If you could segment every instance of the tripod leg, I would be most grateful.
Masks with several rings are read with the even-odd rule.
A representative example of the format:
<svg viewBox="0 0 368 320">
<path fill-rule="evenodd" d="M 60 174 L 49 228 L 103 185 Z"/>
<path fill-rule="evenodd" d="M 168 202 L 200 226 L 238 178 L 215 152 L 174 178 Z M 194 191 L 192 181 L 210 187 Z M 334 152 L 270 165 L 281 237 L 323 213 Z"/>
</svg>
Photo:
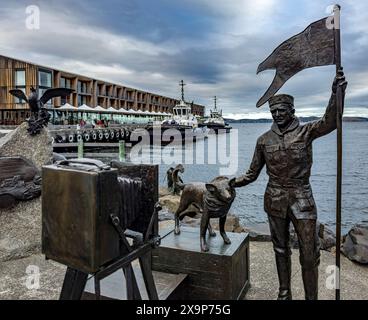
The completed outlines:
<svg viewBox="0 0 368 320">
<path fill-rule="evenodd" d="M 94 278 L 95 292 L 95 296 L 96 300 L 100 300 L 101 296 L 101 294 L 100 281 L 101 280 L 96 277 Z"/>
<path fill-rule="evenodd" d="M 126 282 L 126 286 L 127 300 L 134 300 L 134 292 L 133 283 L 131 278 L 132 278 L 130 270 L 128 267 L 124 267 L 123 270 L 125 276 Z"/>
<path fill-rule="evenodd" d="M 158 296 L 156 288 L 153 277 L 151 266 L 151 252 L 149 252 L 138 258 L 139 259 L 140 265 L 142 271 L 143 277 L 147 291 L 148 296 L 150 300 L 158 300 Z"/>
<path fill-rule="evenodd" d="M 127 290 L 127 299 L 130 300 L 142 300 L 141 295 L 139 290 L 134 272 L 131 264 L 124 268 L 123 269 L 126 280 Z"/>
<path fill-rule="evenodd" d="M 82 296 L 87 280 L 88 274 L 69 267 L 68 266 L 65 276 L 64 280 L 63 285 L 59 299 L 62 300 L 80 300 Z"/>
</svg>

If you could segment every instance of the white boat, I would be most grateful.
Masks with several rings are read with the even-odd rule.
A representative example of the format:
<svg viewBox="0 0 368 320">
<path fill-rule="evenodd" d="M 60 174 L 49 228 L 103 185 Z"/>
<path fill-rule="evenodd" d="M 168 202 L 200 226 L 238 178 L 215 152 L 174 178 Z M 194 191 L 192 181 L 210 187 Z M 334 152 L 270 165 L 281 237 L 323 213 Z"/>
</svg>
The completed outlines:
<svg viewBox="0 0 368 320">
<path fill-rule="evenodd" d="M 173 107 L 173 113 L 171 118 L 165 120 L 160 124 L 167 126 L 173 126 L 188 127 L 188 129 L 192 129 L 192 132 L 196 134 L 202 134 L 207 135 L 207 127 L 198 127 L 198 120 L 196 116 L 192 112 L 192 106 L 185 102 L 184 95 L 184 83 L 182 79 L 180 83 L 182 93 L 181 98 L 178 104 Z"/>
<path fill-rule="evenodd" d="M 222 110 L 218 110 L 217 107 L 217 98 L 215 95 L 214 100 L 214 109 L 210 111 L 210 117 L 208 117 L 204 123 L 204 125 L 210 130 L 214 130 L 217 134 L 219 129 L 223 129 L 227 132 L 229 132 L 231 128 L 225 122 L 222 116 Z"/>
</svg>

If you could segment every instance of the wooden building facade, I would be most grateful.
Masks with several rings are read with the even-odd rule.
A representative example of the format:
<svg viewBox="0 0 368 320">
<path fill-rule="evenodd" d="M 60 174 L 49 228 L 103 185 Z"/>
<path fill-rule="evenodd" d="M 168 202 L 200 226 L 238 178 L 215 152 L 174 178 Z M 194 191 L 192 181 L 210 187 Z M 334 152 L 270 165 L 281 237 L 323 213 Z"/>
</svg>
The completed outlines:
<svg viewBox="0 0 368 320">
<path fill-rule="evenodd" d="M 18 88 L 24 91 L 28 97 L 31 87 L 38 89 L 41 96 L 43 91 L 49 88 L 56 87 L 62 87 L 71 88 L 75 90 L 71 96 L 65 99 L 57 98 L 53 99 L 50 104 L 56 108 L 68 103 L 76 107 L 86 104 L 91 107 L 95 107 L 98 105 L 104 108 L 112 107 L 116 109 L 120 108 L 155 112 L 167 112 L 172 113 L 172 108 L 180 101 L 176 99 L 141 90 L 80 75 L 34 64 L 27 62 L 0 55 L 0 109 L 6 109 L 10 110 L 19 109 L 25 109 L 28 105 L 9 94 L 10 89 Z M 199 116 L 203 116 L 205 112 L 205 107 L 197 104 L 193 104 L 192 109 L 192 113 Z"/>
</svg>

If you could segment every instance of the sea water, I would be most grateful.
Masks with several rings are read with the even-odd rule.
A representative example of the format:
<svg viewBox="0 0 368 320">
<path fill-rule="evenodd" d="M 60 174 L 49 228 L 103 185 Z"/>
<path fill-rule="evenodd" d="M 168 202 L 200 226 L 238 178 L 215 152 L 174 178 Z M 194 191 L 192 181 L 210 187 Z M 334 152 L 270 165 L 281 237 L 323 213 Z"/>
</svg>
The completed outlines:
<svg viewBox="0 0 368 320">
<path fill-rule="evenodd" d="M 228 158 L 232 165 L 230 171 L 225 171 L 230 176 L 238 176 L 244 173 L 250 165 L 257 139 L 263 133 L 270 129 L 271 123 L 253 123 L 249 124 L 233 124 L 232 139 L 228 133 L 218 139 L 228 141 L 226 146 L 222 145 L 215 150 L 208 140 L 197 142 L 193 144 L 187 144 L 183 149 L 174 151 L 172 147 L 150 147 L 146 150 L 144 162 L 154 162 L 159 164 L 160 185 L 166 185 L 166 169 L 182 162 L 186 171 L 181 176 L 185 183 L 200 181 L 208 182 L 219 175 L 223 175 L 226 165 L 223 160 Z M 344 122 L 343 129 L 343 175 L 342 198 L 342 229 L 345 234 L 356 223 L 368 220 L 368 122 Z M 336 192 L 336 131 L 313 142 L 313 166 L 310 180 L 318 212 L 318 220 L 331 228 L 335 228 Z M 243 225 L 252 228 L 263 227 L 267 225 L 267 216 L 263 209 L 263 198 L 268 179 L 265 167 L 256 181 L 247 186 L 237 189 L 237 195 L 231 209 L 234 214 L 238 215 Z M 204 155 L 198 157 L 196 150 L 204 150 Z M 174 163 L 169 163 L 169 159 L 174 159 Z M 177 151 L 176 158 L 172 155 Z M 218 161 L 221 155 L 222 162 Z"/>
</svg>

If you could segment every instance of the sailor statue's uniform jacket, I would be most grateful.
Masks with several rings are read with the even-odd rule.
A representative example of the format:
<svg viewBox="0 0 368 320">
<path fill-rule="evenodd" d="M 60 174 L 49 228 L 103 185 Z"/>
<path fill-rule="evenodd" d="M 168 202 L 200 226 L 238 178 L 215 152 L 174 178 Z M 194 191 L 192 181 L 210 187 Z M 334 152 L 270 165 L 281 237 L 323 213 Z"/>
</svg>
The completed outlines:
<svg viewBox="0 0 368 320">
<path fill-rule="evenodd" d="M 270 130 L 258 138 L 254 154 L 249 170 L 243 175 L 236 179 L 235 183 L 235 187 L 240 187 L 248 184 L 256 180 L 264 165 L 266 165 L 269 181 L 265 192 L 264 201 L 264 210 L 270 215 L 282 218 L 286 218 L 289 209 L 296 219 L 317 219 L 317 213 L 316 207 L 309 181 L 313 159 L 312 158 L 312 144 L 313 140 L 329 133 L 336 128 L 336 99 L 334 94 L 332 94 L 324 116 L 319 120 L 301 125 L 296 117 L 284 132 L 281 133 L 276 123 L 273 123 L 271 130 Z"/>
</svg>

